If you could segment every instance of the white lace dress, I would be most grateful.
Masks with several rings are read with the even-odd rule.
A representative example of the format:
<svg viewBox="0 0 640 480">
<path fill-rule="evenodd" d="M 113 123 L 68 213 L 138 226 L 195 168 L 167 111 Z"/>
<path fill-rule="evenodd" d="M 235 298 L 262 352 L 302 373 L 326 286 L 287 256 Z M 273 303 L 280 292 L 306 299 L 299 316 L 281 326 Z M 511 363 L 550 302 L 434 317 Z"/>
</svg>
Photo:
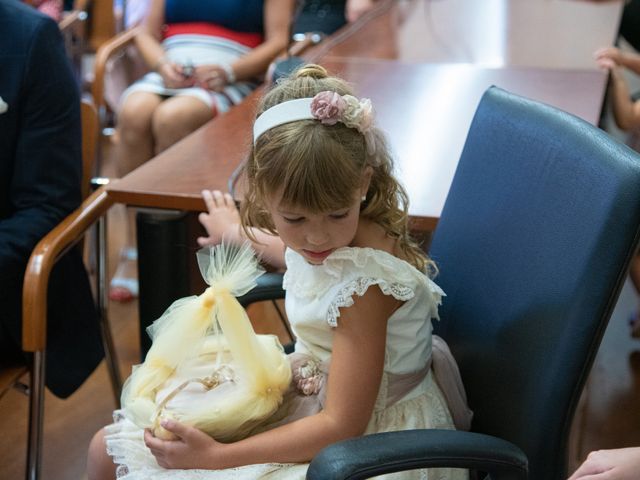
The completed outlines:
<svg viewBox="0 0 640 480">
<path fill-rule="evenodd" d="M 387 398 L 393 394 L 389 389 L 390 379 L 423 370 L 432 352 L 431 318 L 437 318 L 437 309 L 443 292 L 432 280 L 409 264 L 385 252 L 368 248 L 345 247 L 335 251 L 319 266 L 309 264 L 298 254 L 288 249 L 286 253 L 287 271 L 284 278 L 284 287 L 287 291 L 285 304 L 288 317 L 296 337 L 296 353 L 308 355 L 322 365 L 327 365 L 331 358 L 333 330 L 340 320 L 340 309 L 352 306 L 354 295 L 363 295 L 370 286 L 377 285 L 383 293 L 405 302 L 388 320 L 384 372 L 381 386 L 372 417 L 367 428 L 367 433 L 426 428 L 453 429 L 454 424 L 443 394 L 430 371 L 410 391 L 397 401 Z M 119 465 L 118 478 L 129 480 L 156 479 L 210 479 L 252 479 L 304 480 L 308 464 L 264 464 L 217 471 L 193 470 L 167 470 L 160 468 L 142 441 L 142 431 L 126 419 L 119 417 L 116 422 L 108 427 L 107 449 Z M 463 480 L 468 478 L 467 470 L 451 469 L 434 469 L 403 472 L 378 478 L 404 480 Z"/>
</svg>

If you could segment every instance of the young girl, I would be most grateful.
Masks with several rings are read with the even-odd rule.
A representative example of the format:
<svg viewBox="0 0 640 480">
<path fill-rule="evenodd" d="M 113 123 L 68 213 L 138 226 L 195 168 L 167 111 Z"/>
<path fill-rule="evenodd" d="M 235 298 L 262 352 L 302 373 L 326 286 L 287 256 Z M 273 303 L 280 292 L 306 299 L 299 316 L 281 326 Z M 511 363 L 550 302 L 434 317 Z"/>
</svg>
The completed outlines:
<svg viewBox="0 0 640 480">
<path fill-rule="evenodd" d="M 210 236 L 198 239 L 200 244 L 251 241 L 264 260 L 285 269 L 286 311 L 296 337 L 295 353 L 291 357 L 294 395 L 290 396 L 262 432 L 233 443 L 220 443 L 200 431 L 171 420 L 162 425 L 179 438 L 168 442 L 141 431 L 124 418 L 95 436 L 90 448 L 89 479 L 113 478 L 115 467 L 104 451 L 113 452 L 123 478 L 282 479 L 304 479 L 309 461 L 323 448 L 335 442 L 368 433 L 419 428 L 469 428 L 470 417 L 455 363 L 443 341 L 431 335 L 431 318 L 437 318 L 437 307 L 444 292 L 427 276 L 435 266 L 408 237 L 406 194 L 392 175 L 391 157 L 380 133 L 373 125 L 370 101 L 357 99 L 344 81 L 327 76 L 325 69 L 311 64 L 273 88 L 263 99 L 254 127 L 254 147 L 246 169 L 249 188 L 239 213 L 230 195 L 217 192 L 203 192 L 209 211 L 199 217 Z M 467 479 L 465 470 L 441 469 L 405 472 L 387 478 Z"/>
</svg>

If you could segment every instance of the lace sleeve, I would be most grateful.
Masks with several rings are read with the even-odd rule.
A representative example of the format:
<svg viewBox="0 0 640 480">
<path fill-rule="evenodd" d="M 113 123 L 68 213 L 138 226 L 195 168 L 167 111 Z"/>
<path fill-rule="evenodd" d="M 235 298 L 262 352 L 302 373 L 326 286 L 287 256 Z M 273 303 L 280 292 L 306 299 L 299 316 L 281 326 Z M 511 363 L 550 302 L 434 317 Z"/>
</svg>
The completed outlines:
<svg viewBox="0 0 640 480">
<path fill-rule="evenodd" d="M 380 278 L 364 277 L 359 277 L 344 285 L 330 304 L 329 307 L 326 320 L 331 327 L 337 327 L 337 319 L 340 315 L 340 307 L 351 307 L 354 304 L 353 295 L 363 296 L 369 287 L 373 285 L 378 285 L 383 294 L 392 296 L 396 299 L 402 301 L 406 301 L 414 297 L 415 293 L 413 289 L 399 283 L 392 283 Z"/>
</svg>

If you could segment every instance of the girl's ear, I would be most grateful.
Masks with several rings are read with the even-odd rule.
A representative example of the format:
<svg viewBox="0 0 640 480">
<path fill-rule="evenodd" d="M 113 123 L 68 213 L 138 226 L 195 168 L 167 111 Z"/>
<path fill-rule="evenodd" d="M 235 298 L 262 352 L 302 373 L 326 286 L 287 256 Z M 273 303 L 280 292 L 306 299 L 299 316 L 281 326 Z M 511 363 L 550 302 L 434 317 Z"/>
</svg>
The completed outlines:
<svg viewBox="0 0 640 480">
<path fill-rule="evenodd" d="M 373 167 L 369 165 L 367 165 L 364 170 L 362 183 L 361 190 L 361 196 L 366 196 L 369 189 L 370 184 L 373 173 Z"/>
</svg>

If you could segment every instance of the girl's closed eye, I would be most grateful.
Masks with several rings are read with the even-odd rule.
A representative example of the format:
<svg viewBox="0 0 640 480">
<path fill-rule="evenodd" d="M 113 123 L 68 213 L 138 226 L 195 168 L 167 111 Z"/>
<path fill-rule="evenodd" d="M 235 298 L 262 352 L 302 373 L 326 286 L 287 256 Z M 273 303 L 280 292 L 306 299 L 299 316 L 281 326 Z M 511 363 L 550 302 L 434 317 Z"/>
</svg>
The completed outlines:
<svg viewBox="0 0 640 480">
<path fill-rule="evenodd" d="M 337 220 L 342 219 L 343 219 L 349 216 L 350 210 L 348 210 L 341 212 L 337 212 L 330 214 L 330 217 Z"/>
<path fill-rule="evenodd" d="M 282 217 L 285 221 L 285 222 L 293 224 L 300 223 L 306 218 L 302 217 L 288 217 L 284 216 Z"/>
</svg>

